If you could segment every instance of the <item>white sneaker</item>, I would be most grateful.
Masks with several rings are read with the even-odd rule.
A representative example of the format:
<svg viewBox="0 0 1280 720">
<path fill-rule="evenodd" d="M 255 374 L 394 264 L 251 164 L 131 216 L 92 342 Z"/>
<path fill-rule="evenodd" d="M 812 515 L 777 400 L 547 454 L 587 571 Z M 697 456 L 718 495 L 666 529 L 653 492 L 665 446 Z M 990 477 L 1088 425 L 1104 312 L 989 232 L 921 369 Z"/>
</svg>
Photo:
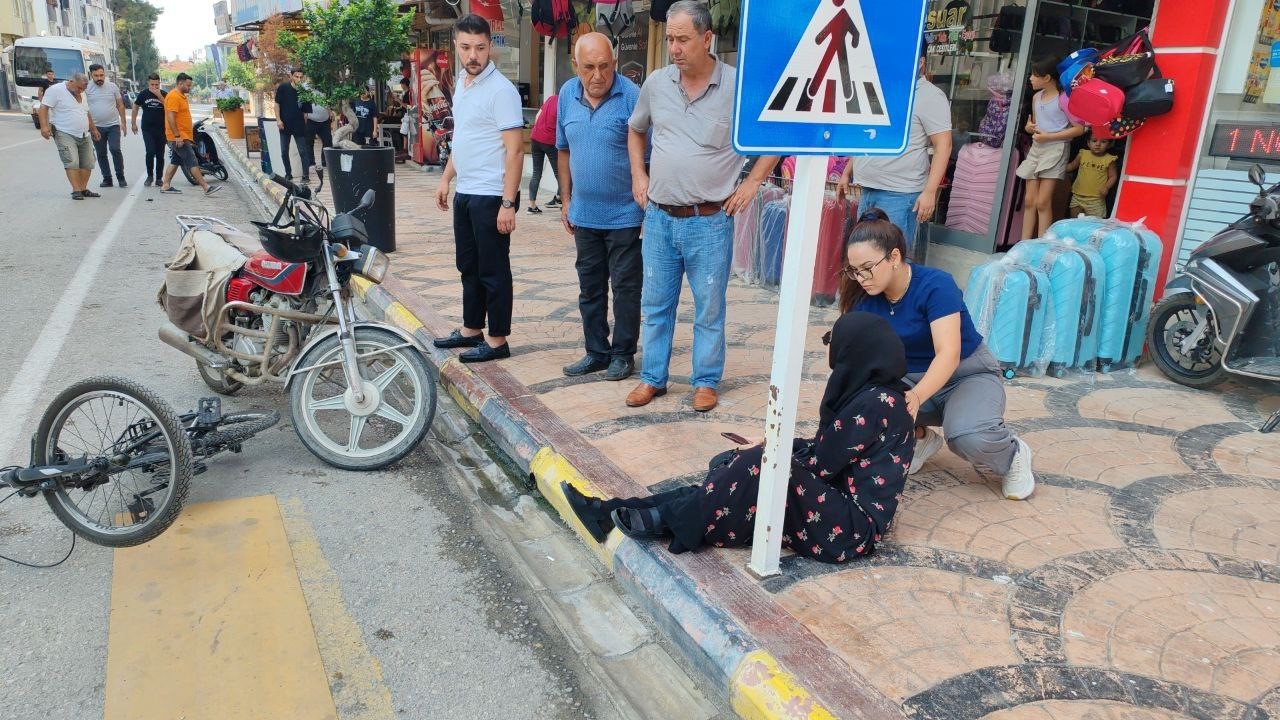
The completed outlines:
<svg viewBox="0 0 1280 720">
<path fill-rule="evenodd" d="M 908 470 L 908 475 L 914 475 L 944 446 L 944 439 L 941 434 L 930 428 L 925 428 L 923 437 L 917 438 L 912 461 Z"/>
<path fill-rule="evenodd" d="M 1017 437 L 1018 451 L 1009 470 L 1005 475 L 1002 482 L 1002 491 L 1005 497 L 1010 500 L 1024 500 L 1032 494 L 1035 488 L 1035 481 L 1032 470 L 1032 451 L 1028 444 L 1020 438 Z"/>
</svg>

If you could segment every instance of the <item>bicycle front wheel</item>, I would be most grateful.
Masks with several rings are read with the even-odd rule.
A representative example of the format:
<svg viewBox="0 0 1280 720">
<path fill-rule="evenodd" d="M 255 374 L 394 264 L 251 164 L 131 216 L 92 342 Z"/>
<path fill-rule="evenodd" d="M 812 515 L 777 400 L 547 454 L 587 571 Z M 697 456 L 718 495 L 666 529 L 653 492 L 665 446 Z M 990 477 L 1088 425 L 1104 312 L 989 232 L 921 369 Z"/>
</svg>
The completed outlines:
<svg viewBox="0 0 1280 720">
<path fill-rule="evenodd" d="M 76 534 L 92 542 L 109 547 L 125 547 L 141 544 L 161 534 L 177 518 L 189 490 L 193 469 L 192 449 L 176 414 L 159 396 L 136 382 L 118 377 L 94 377 L 69 387 L 57 396 L 42 416 L 36 435 L 36 463 L 52 464 L 85 457 L 104 461 L 101 473 L 61 484 L 43 494 L 55 515 Z"/>
</svg>

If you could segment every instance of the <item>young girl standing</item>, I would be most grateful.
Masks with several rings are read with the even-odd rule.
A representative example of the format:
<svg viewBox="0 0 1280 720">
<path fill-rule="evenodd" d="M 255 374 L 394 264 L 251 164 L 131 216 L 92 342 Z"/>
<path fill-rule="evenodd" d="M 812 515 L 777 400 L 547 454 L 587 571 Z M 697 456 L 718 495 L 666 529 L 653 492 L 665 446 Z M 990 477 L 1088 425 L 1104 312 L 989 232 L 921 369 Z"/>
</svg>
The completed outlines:
<svg viewBox="0 0 1280 720">
<path fill-rule="evenodd" d="M 1084 133 L 1084 126 L 1072 123 L 1060 104 L 1060 88 L 1056 75 L 1056 61 L 1051 58 L 1042 58 L 1032 62 L 1029 83 L 1035 91 L 1032 102 L 1032 113 L 1025 127 L 1026 132 L 1032 136 L 1032 146 L 1026 158 L 1017 168 L 1017 175 L 1026 181 L 1025 207 L 1022 240 L 1043 236 L 1053 221 L 1053 201 L 1057 183 L 1065 178 L 1072 139 Z"/>
</svg>

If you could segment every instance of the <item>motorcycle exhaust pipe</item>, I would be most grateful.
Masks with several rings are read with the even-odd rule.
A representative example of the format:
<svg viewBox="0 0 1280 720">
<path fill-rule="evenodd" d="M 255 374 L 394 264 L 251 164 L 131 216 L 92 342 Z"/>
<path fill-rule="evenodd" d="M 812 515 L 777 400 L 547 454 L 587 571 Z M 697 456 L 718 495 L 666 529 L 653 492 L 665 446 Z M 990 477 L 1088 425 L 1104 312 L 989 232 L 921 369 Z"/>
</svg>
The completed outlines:
<svg viewBox="0 0 1280 720">
<path fill-rule="evenodd" d="M 201 364 L 213 369 L 220 370 L 230 366 L 229 361 L 224 357 L 191 339 L 189 335 L 171 322 L 164 322 L 160 327 L 158 333 L 160 339 L 165 343 L 191 356 Z"/>
</svg>

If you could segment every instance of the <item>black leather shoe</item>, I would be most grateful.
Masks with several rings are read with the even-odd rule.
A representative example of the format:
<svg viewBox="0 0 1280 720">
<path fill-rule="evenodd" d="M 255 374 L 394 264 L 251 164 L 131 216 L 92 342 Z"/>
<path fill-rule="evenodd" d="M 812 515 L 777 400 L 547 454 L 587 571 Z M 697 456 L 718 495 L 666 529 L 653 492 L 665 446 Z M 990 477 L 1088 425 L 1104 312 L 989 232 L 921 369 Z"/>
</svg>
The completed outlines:
<svg viewBox="0 0 1280 720">
<path fill-rule="evenodd" d="M 118 178 L 117 181 L 119 188 L 127 188 L 128 184 L 125 178 Z"/>
<path fill-rule="evenodd" d="M 109 180 L 103 180 L 100 184 L 99 188 L 108 188 L 113 187 L 113 181 Z"/>
<path fill-rule="evenodd" d="M 580 376 L 601 371 L 609 367 L 608 361 L 595 358 L 588 354 L 578 361 L 562 368 L 563 374 L 570 377 Z"/>
<path fill-rule="evenodd" d="M 509 358 L 511 355 L 509 347 L 507 343 L 495 348 L 486 343 L 481 344 L 463 353 L 459 356 L 459 360 L 464 363 L 474 363 Z"/>
<path fill-rule="evenodd" d="M 434 346 L 441 349 L 466 348 L 473 348 L 484 343 L 483 335 L 469 336 L 463 336 L 459 330 L 454 330 L 450 335 L 444 338 L 440 338 L 433 341 Z"/>
<path fill-rule="evenodd" d="M 613 358 L 609 365 L 606 373 L 603 379 L 611 381 L 621 381 L 631 376 L 634 371 L 634 361 L 632 357 L 619 356 Z"/>
</svg>

